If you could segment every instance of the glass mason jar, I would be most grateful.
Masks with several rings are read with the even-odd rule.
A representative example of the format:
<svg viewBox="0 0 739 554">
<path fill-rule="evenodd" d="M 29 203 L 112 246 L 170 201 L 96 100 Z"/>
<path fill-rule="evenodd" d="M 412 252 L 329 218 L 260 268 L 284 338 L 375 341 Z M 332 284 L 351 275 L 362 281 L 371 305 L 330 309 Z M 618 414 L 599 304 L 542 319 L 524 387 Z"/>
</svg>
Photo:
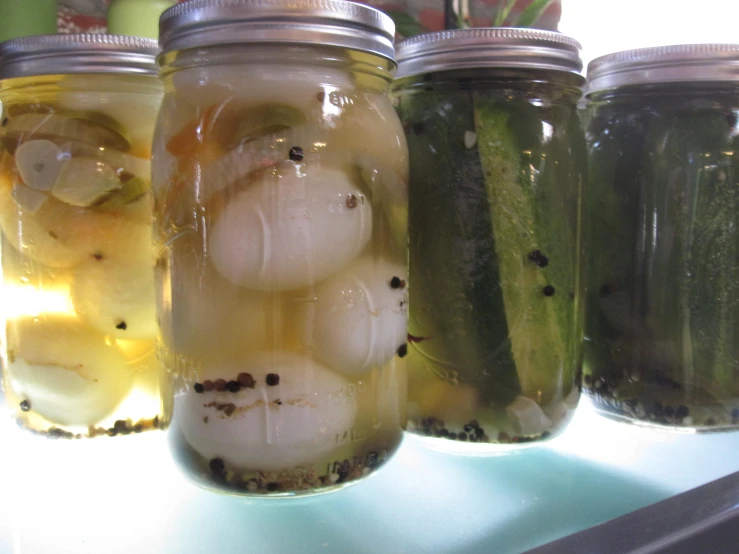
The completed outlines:
<svg viewBox="0 0 739 554">
<path fill-rule="evenodd" d="M 409 431 L 428 437 L 433 447 L 459 451 L 485 452 L 485 444 L 515 444 L 538 441 L 554 435 L 565 427 L 579 398 L 578 373 L 581 366 L 580 283 L 580 202 L 584 177 L 585 144 L 576 109 L 583 82 L 578 43 L 557 33 L 516 29 L 474 29 L 425 34 L 401 43 L 398 49 L 397 107 L 407 135 L 410 164 L 409 199 Z"/>
<path fill-rule="evenodd" d="M 175 456 L 186 473 L 206 487 L 244 494 L 302 495 L 343 486 L 373 472 L 398 448 L 405 419 L 407 166 L 407 149 L 400 124 L 388 96 L 394 62 L 392 21 L 374 9 L 345 1 L 307 0 L 291 3 L 252 0 L 224 5 L 216 1 L 191 2 L 171 8 L 161 17 L 162 71 L 166 91 L 154 145 L 155 234 L 160 248 L 156 271 L 161 358 L 177 380 L 171 442 Z"/>
<path fill-rule="evenodd" d="M 0 46 L 0 98 L 3 107 L 0 131 L 0 211 L 2 282 L 0 305 L 7 339 L 3 352 L 5 397 L 20 425 L 54 438 L 126 434 L 166 426 L 172 402 L 166 378 L 157 362 L 151 225 L 150 148 L 163 88 L 157 77 L 156 42 L 113 35 L 51 35 L 12 40 Z"/>
<path fill-rule="evenodd" d="M 586 322 L 584 385 L 589 397 L 601 413 L 630 422 L 679 430 L 702 431 L 736 428 L 739 424 L 739 274 L 736 270 L 739 247 L 738 221 L 739 191 L 739 77 L 734 69 L 739 61 L 739 45 L 686 45 L 623 52 L 596 59 L 589 67 L 589 144 L 591 200 L 587 207 L 592 223 L 588 232 L 588 305 Z"/>
</svg>

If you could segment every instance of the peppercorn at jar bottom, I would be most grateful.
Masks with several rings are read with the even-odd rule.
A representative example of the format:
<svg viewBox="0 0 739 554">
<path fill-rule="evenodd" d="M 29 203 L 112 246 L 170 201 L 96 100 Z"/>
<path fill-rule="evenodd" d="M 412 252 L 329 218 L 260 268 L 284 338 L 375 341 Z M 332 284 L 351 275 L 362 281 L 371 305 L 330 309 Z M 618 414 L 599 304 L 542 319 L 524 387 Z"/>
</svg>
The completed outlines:
<svg viewBox="0 0 739 554">
<path fill-rule="evenodd" d="M 695 387 L 688 393 L 685 385 L 674 380 L 661 372 L 656 372 L 651 375 L 642 375 L 633 373 L 620 379 L 616 379 L 586 374 L 583 379 L 583 392 L 599 413 L 607 417 L 639 425 L 657 427 L 668 430 L 695 432 L 728 431 L 739 428 L 739 398 L 720 398 L 700 387 Z"/>
</svg>

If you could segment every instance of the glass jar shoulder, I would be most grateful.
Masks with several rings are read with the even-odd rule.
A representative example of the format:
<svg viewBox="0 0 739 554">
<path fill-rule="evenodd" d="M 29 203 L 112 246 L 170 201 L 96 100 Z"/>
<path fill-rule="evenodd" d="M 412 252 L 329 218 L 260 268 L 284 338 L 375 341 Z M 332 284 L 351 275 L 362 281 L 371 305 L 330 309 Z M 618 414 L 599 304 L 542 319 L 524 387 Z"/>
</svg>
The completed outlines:
<svg viewBox="0 0 739 554">
<path fill-rule="evenodd" d="M 155 142 L 154 186 L 156 190 L 169 187 L 173 180 L 185 173 L 183 162 L 215 176 L 207 181 L 206 195 L 218 193 L 235 181 L 264 168 L 288 160 L 332 166 L 345 171 L 362 170 L 390 175 L 402 182 L 407 180 L 407 151 L 401 125 L 387 94 L 387 82 L 379 69 L 373 73 L 371 64 L 359 61 L 355 65 L 350 57 L 329 60 L 274 57 L 259 62 L 192 67 L 173 72 L 167 78 L 165 95 Z"/>
</svg>

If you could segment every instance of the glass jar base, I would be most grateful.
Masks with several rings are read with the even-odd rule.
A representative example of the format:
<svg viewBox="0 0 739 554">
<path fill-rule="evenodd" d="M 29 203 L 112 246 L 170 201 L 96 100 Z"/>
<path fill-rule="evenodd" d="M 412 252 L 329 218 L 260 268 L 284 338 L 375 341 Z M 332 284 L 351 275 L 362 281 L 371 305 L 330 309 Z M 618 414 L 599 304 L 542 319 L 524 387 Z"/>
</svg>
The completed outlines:
<svg viewBox="0 0 739 554">
<path fill-rule="evenodd" d="M 483 442 L 466 442 L 449 438 L 428 436 L 408 430 L 405 434 L 406 439 L 415 441 L 424 447 L 434 451 L 447 454 L 471 457 L 492 457 L 509 455 L 528 448 L 539 446 L 548 442 L 558 434 L 550 434 L 542 438 L 529 440 L 525 442 L 511 443 Z"/>
<path fill-rule="evenodd" d="M 643 410 L 623 409 L 624 404 L 611 399 L 607 400 L 592 393 L 584 393 L 580 402 L 588 404 L 598 415 L 614 421 L 661 431 L 686 434 L 731 432 L 739 430 L 739 418 L 729 416 L 728 420 L 721 420 L 714 416 L 709 415 L 704 418 L 699 416 L 710 410 L 714 407 L 702 406 L 686 406 L 689 410 L 690 415 L 680 418 L 673 417 L 669 418 L 656 416 Z M 715 407 L 715 411 L 727 411 L 724 406 Z M 702 421 L 702 424 L 695 424 L 694 421 Z"/>
<path fill-rule="evenodd" d="M 187 474 L 186 477 L 193 483 L 203 489 L 219 494 L 251 500 L 275 500 L 289 498 L 305 498 L 328 494 L 362 483 L 366 479 L 376 474 L 378 467 L 359 478 L 311 489 L 297 490 L 271 491 L 263 487 L 259 487 L 252 491 L 249 490 L 248 485 L 235 485 L 231 483 L 213 479 L 210 475 L 197 475 Z"/>
<path fill-rule="evenodd" d="M 13 418 L 18 427 L 24 432 L 51 439 L 80 439 L 102 437 L 102 436 L 111 437 L 143 433 L 143 432 L 166 429 L 169 424 L 160 417 L 156 416 L 150 419 L 140 419 L 133 423 L 130 419 L 124 420 L 117 420 L 109 426 L 91 426 L 85 429 L 79 426 L 67 428 L 51 425 L 45 425 L 41 426 L 33 424 L 22 417 Z"/>
<path fill-rule="evenodd" d="M 269 470 L 245 469 L 230 465 L 221 458 L 207 458 L 193 448 L 186 440 L 179 427 L 175 425 L 169 431 L 169 441 L 174 460 L 184 475 L 193 483 L 205 489 L 228 495 L 249 498 L 283 498 L 313 496 L 336 491 L 361 482 L 376 473 L 392 456 L 397 449 L 400 442 L 399 436 L 392 444 L 376 445 L 377 449 L 348 458 L 324 461 L 316 464 L 279 469 L 275 468 Z"/>
</svg>

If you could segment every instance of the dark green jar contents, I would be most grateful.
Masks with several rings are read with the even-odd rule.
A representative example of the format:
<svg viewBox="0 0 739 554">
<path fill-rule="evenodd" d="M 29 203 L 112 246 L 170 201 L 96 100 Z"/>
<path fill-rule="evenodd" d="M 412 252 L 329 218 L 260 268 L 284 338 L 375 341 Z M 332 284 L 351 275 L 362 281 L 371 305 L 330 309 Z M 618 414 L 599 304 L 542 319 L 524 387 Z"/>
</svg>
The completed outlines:
<svg viewBox="0 0 739 554">
<path fill-rule="evenodd" d="M 410 164 L 409 201 L 409 430 L 418 434 L 467 442 L 502 443 L 530 442 L 551 436 L 565 427 L 579 398 L 578 379 L 581 357 L 580 279 L 579 272 L 581 194 L 584 180 L 585 143 L 576 112 L 582 79 L 578 76 L 529 70 L 477 70 L 468 72 L 444 72 L 400 79 L 395 87 L 398 110 L 407 135 Z"/>
<path fill-rule="evenodd" d="M 591 222 L 586 239 L 589 251 L 585 340 L 584 388 L 601 413 L 643 424 L 698 430 L 724 429 L 739 426 L 739 275 L 736 271 L 739 243 L 737 211 L 739 204 L 739 88 L 734 84 L 674 84 L 630 86 L 593 94 L 589 99 L 590 202 L 586 208 Z"/>
</svg>

